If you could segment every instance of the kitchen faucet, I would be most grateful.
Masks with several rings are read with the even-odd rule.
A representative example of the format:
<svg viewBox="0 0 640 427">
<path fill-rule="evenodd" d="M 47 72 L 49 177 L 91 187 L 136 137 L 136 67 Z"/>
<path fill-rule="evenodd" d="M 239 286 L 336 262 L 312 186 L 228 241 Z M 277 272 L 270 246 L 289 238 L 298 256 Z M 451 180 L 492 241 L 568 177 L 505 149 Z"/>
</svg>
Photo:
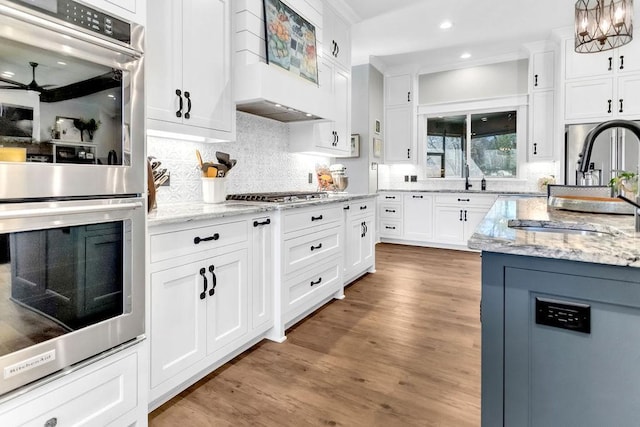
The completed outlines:
<svg viewBox="0 0 640 427">
<path fill-rule="evenodd" d="M 595 127 L 587 134 L 578 162 L 578 169 L 583 175 L 587 173 L 588 174 L 593 145 L 597 137 L 604 131 L 611 128 L 623 128 L 631 131 L 640 141 L 640 125 L 639 125 L 632 121 L 616 119 L 604 122 L 599 124 Z M 635 202 L 624 197 L 619 197 L 632 205 L 634 205 L 635 229 L 636 232 L 640 232 L 640 217 L 638 213 L 638 195 L 636 189 L 636 198 Z"/>
<path fill-rule="evenodd" d="M 469 190 L 472 186 L 469 181 L 469 166 L 467 162 L 465 165 L 465 174 L 464 172 L 465 178 L 465 190 Z"/>
</svg>

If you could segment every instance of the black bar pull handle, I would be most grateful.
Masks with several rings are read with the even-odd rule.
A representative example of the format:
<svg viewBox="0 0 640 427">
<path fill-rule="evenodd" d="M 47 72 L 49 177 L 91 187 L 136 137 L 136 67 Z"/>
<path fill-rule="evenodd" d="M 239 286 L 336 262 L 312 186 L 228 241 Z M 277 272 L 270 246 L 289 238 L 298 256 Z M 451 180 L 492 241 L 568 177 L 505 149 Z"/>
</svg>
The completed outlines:
<svg viewBox="0 0 640 427">
<path fill-rule="evenodd" d="M 623 113 L 624 109 L 623 111 L 623 99 L 621 99 L 623 98 L 619 99 L 620 106 L 619 111 L 619 113 Z"/>
<path fill-rule="evenodd" d="M 396 197 L 394 196 L 385 196 L 385 199 L 394 199 L 395 201 Z"/>
<path fill-rule="evenodd" d="M 537 143 L 533 143 L 533 154 L 535 155 L 539 154 L 537 152 Z"/>
<path fill-rule="evenodd" d="M 620 55 L 620 63 L 619 70 L 623 70 L 624 68 L 624 55 Z"/>
<path fill-rule="evenodd" d="M 612 65 L 613 65 L 612 61 L 613 59 L 612 57 L 608 57 L 609 64 L 608 71 L 611 71 L 612 69 Z"/>
<path fill-rule="evenodd" d="M 467 219 L 467 210 L 464 210 L 464 220 L 466 223 Z"/>
<path fill-rule="evenodd" d="M 322 277 L 319 277 L 317 281 L 312 281 L 310 282 L 310 286 L 313 286 L 321 283 L 322 281 Z"/>
<path fill-rule="evenodd" d="M 185 90 L 184 95 L 187 100 L 187 111 L 184 116 L 185 118 L 186 119 L 190 119 L 190 112 L 192 108 L 192 104 L 190 96 L 190 94 L 187 90 L 186 92 Z"/>
<path fill-rule="evenodd" d="M 319 244 L 315 246 L 311 246 L 310 249 L 312 251 L 319 249 L 323 248 L 322 247 L 322 243 L 319 243 Z"/>
<path fill-rule="evenodd" d="M 361 224 L 361 237 L 362 239 L 365 235 L 365 224 L 363 221 Z"/>
<path fill-rule="evenodd" d="M 407 159 L 410 159 L 411 158 L 411 154 L 409 153 L 411 153 L 411 149 L 409 149 L 411 148 L 407 149 Z"/>
<path fill-rule="evenodd" d="M 411 91 L 407 92 L 407 102 L 411 102 L 411 92 L 409 92 Z"/>
<path fill-rule="evenodd" d="M 394 226 L 385 226 L 386 229 L 394 230 L 397 228 Z"/>
<path fill-rule="evenodd" d="M 367 209 L 367 205 L 363 205 L 365 206 L 360 206 L 360 210 L 366 210 Z"/>
<path fill-rule="evenodd" d="M 271 222 L 269 218 L 264 221 L 260 222 L 259 221 L 255 221 L 253 222 L 253 226 L 256 227 L 260 226 L 269 225 Z"/>
<path fill-rule="evenodd" d="M 210 265 L 208 268 L 208 269 L 212 276 L 212 286 L 210 290 L 209 291 L 209 295 L 212 296 L 215 294 L 215 290 L 217 283 L 217 278 L 214 272 L 215 268 L 214 265 Z"/>
<path fill-rule="evenodd" d="M 417 198 L 421 199 L 424 197 L 421 195 L 412 195 L 412 198 L 416 199 Z"/>
<path fill-rule="evenodd" d="M 462 221 L 463 219 L 463 214 L 462 212 L 464 211 L 460 210 L 459 213 L 459 221 Z"/>
<path fill-rule="evenodd" d="M 219 233 L 215 233 L 211 236 L 205 237 L 203 238 L 199 237 L 195 237 L 194 240 L 194 244 L 199 244 L 199 243 L 213 240 L 214 241 L 218 240 L 220 236 Z"/>
<path fill-rule="evenodd" d="M 208 287 L 208 283 L 207 278 L 205 274 L 206 272 L 205 268 L 201 268 L 198 273 L 202 276 L 203 280 L 204 286 L 203 292 L 200 293 L 200 300 L 205 299 L 206 295 L 206 292 Z"/>
<path fill-rule="evenodd" d="M 316 217 L 312 216 L 311 219 L 311 221 L 316 221 L 321 220 L 323 219 L 323 215 L 320 215 Z"/>
<path fill-rule="evenodd" d="M 350 206 L 346 206 L 342 208 L 344 209 L 342 210 L 350 210 Z"/>
<path fill-rule="evenodd" d="M 397 211 L 395 210 L 389 209 L 385 209 L 385 212 L 390 213 L 394 213 Z"/>
<path fill-rule="evenodd" d="M 458 200 L 457 198 L 458 202 L 470 202 L 470 199 L 466 198 L 467 199 L 458 198 Z"/>
<path fill-rule="evenodd" d="M 176 117 L 180 118 L 182 115 L 183 104 L 182 93 L 180 89 L 176 89 L 175 93 L 178 97 L 179 101 L 179 108 L 176 112 Z"/>
<path fill-rule="evenodd" d="M 610 99 L 606 102 L 608 102 L 608 109 L 607 113 L 612 113 L 612 100 Z"/>
<path fill-rule="evenodd" d="M 368 227 L 366 223 L 367 222 L 363 222 L 364 229 L 364 233 L 365 237 L 368 231 Z"/>
<path fill-rule="evenodd" d="M 537 87 L 538 85 L 538 75 L 537 73 L 534 77 L 534 87 Z"/>
</svg>

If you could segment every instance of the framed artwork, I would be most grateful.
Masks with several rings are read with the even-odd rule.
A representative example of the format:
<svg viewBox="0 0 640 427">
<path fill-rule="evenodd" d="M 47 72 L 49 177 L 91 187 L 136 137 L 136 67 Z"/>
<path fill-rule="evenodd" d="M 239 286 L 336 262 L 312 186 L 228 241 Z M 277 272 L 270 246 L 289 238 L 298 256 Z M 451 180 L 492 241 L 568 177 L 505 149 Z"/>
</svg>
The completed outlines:
<svg viewBox="0 0 640 427">
<path fill-rule="evenodd" d="M 360 153 L 360 135 L 358 134 L 353 134 L 351 135 L 350 146 L 350 156 L 348 157 L 359 157 Z"/>
<path fill-rule="evenodd" d="M 377 158 L 381 158 L 382 154 L 382 143 L 383 145 L 382 139 L 373 137 L 373 156 Z"/>
<path fill-rule="evenodd" d="M 268 64 L 274 64 L 294 74 L 318 85 L 318 68 L 315 26 L 308 22 L 281 0 L 263 0 L 265 27 L 266 53 Z"/>
<path fill-rule="evenodd" d="M 57 115 L 55 123 L 55 133 L 56 139 L 71 142 L 81 142 L 82 138 L 81 131 L 73 124 L 77 119 L 68 117 L 58 116 Z"/>
</svg>

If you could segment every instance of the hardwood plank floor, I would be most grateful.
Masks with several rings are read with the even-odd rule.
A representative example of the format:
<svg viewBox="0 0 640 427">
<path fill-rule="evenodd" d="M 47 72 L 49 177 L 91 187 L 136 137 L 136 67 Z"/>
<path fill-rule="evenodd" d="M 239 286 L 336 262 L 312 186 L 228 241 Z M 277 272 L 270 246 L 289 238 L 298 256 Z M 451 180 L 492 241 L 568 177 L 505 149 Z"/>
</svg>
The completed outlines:
<svg viewBox="0 0 640 427">
<path fill-rule="evenodd" d="M 480 426 L 480 254 L 473 253 L 378 243 L 376 247 L 377 274 L 369 274 L 346 288 L 346 299 L 332 302 L 290 329 L 283 344 L 264 341 L 208 376 L 150 414 L 149 423 L 151 427 L 182 426 L 450 426 Z"/>
</svg>

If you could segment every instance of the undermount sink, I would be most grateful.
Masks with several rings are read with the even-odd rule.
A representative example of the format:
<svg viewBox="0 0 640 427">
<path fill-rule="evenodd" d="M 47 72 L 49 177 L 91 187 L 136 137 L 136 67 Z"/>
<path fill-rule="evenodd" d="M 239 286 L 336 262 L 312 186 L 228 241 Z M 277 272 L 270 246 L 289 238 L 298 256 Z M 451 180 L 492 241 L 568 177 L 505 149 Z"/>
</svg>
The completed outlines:
<svg viewBox="0 0 640 427">
<path fill-rule="evenodd" d="M 533 221 L 509 220 L 507 224 L 509 228 L 531 232 L 537 232 L 563 234 L 574 234 L 587 236 L 590 235 L 594 236 L 615 235 L 619 234 L 614 230 L 603 227 L 599 227 L 592 224 L 560 224 L 549 221 L 550 222 L 540 221 Z"/>
</svg>

